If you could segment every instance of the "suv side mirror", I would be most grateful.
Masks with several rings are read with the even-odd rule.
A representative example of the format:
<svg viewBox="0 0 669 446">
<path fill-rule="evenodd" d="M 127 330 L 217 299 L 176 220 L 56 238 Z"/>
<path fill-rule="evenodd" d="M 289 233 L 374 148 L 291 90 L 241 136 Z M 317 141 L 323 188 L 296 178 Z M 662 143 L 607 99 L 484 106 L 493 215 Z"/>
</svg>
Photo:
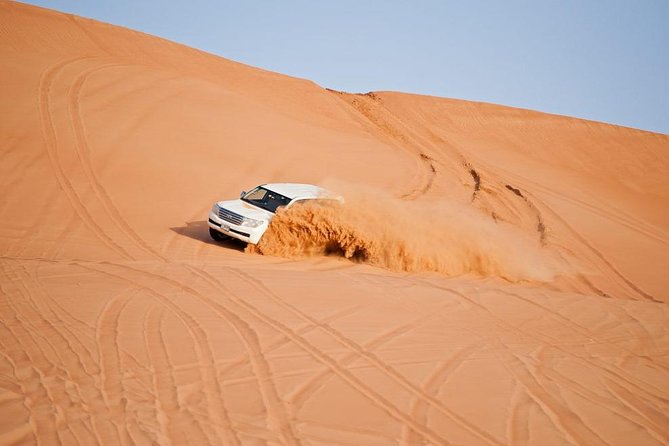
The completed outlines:
<svg viewBox="0 0 669 446">
<path fill-rule="evenodd" d="M 240 198 L 242 198 L 246 193 L 246 191 L 241 191 L 240 194 Z"/>
</svg>

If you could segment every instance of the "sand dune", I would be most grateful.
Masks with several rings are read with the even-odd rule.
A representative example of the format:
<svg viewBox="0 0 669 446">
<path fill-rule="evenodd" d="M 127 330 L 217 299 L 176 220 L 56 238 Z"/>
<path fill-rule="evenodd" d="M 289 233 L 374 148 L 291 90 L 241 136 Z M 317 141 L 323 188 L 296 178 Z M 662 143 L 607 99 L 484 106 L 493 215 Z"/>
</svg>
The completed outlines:
<svg viewBox="0 0 669 446">
<path fill-rule="evenodd" d="M 503 106 L 389 92 L 351 94 L 324 89 L 314 83 L 253 68 L 134 31 L 18 3 L 0 2 L 1 181 L 0 225 L 0 444 L 412 444 L 669 444 L 669 274 L 669 136 Z M 265 181 L 312 182 L 346 195 L 345 210 L 303 210 L 280 216 L 258 254 L 209 240 L 205 219 L 211 203 Z M 323 239 L 324 230 L 339 237 L 335 248 Z"/>
</svg>

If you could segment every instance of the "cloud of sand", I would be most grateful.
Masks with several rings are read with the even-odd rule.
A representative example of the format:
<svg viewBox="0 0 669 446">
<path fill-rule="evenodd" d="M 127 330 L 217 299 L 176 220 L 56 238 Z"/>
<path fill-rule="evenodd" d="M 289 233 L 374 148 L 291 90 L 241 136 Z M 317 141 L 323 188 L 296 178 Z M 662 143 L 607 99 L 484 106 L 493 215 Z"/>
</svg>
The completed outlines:
<svg viewBox="0 0 669 446">
<path fill-rule="evenodd" d="M 249 245 L 248 250 L 262 254 L 292 258 L 334 255 L 395 271 L 418 272 L 435 272 L 447 275 L 475 274 L 481 276 L 496 276 L 512 281 L 532 280 L 537 281 L 550 281 L 556 273 L 555 265 L 546 250 L 542 249 L 537 239 L 506 223 L 497 223 L 478 210 L 442 199 L 435 201 L 406 202 L 377 191 L 356 189 L 347 192 L 345 204 L 308 202 L 279 210 L 257 247 Z"/>
</svg>

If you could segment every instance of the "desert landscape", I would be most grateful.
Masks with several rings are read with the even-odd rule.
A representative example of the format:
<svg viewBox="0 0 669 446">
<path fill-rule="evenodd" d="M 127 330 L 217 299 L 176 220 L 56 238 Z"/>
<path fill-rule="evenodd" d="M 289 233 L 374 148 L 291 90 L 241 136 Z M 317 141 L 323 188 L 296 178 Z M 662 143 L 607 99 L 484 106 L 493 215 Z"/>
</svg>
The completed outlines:
<svg viewBox="0 0 669 446">
<path fill-rule="evenodd" d="M 558 445 L 669 445 L 669 135 L 496 105 L 392 92 L 349 93 L 330 90 L 312 82 L 258 69 L 132 30 L 24 4 L 4 1 L 0 3 L 0 153 L 0 444 L 49 444 Z M 345 196 L 342 210 L 281 212 L 257 249 L 210 240 L 206 220 L 211 204 L 268 181 L 318 184 Z"/>
</svg>

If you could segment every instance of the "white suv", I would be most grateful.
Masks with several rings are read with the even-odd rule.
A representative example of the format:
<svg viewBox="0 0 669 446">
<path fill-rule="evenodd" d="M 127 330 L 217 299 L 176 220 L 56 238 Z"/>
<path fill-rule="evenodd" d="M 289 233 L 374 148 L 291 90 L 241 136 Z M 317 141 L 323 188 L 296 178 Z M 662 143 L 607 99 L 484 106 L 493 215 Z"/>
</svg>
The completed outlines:
<svg viewBox="0 0 669 446">
<path fill-rule="evenodd" d="M 278 208 L 283 207 L 290 207 L 296 203 L 318 199 L 343 201 L 341 198 L 324 189 L 314 185 L 291 183 L 269 183 L 258 186 L 249 192 L 241 192 L 239 199 L 215 202 L 208 216 L 209 231 L 212 238 L 217 241 L 222 241 L 228 237 L 232 237 L 247 243 L 257 244 L 267 229 Z"/>
</svg>

